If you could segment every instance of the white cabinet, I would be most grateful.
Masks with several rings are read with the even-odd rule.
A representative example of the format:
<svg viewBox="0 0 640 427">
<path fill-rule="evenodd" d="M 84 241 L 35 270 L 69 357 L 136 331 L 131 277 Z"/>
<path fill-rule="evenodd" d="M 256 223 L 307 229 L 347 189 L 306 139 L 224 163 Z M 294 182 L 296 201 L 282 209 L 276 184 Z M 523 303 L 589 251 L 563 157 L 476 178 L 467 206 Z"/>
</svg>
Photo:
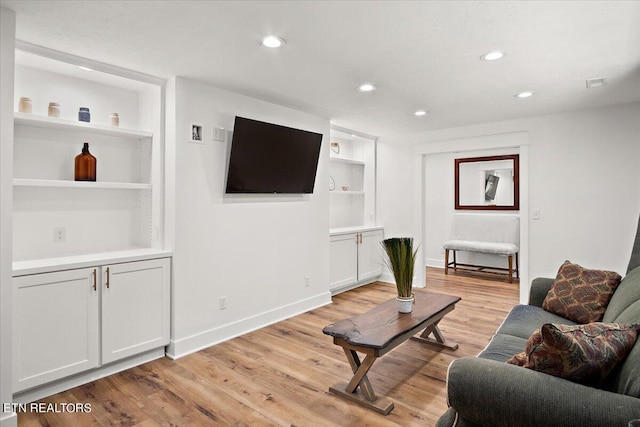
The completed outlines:
<svg viewBox="0 0 640 427">
<path fill-rule="evenodd" d="M 148 350 L 168 345 L 169 341 L 169 315 L 170 273 L 169 258 L 164 259 L 118 264 L 102 268 L 103 285 L 102 290 L 102 363 L 104 364 Z"/>
<path fill-rule="evenodd" d="M 383 261 L 380 243 L 383 239 L 383 234 L 382 230 L 373 230 L 360 232 L 360 242 L 358 246 L 358 280 L 361 281 L 376 278 L 382 274 L 383 268 Z"/>
<path fill-rule="evenodd" d="M 383 231 L 381 227 L 363 228 L 359 231 L 349 231 L 343 230 L 334 232 L 330 237 L 330 290 L 335 294 L 375 280 L 382 274 L 382 259 L 380 243 L 383 239 Z"/>
<path fill-rule="evenodd" d="M 14 379 L 14 392 L 19 392 L 95 368 L 149 350 L 169 344 L 169 322 L 170 262 L 168 257 L 150 260 L 76 269 L 65 271 L 27 275 L 14 278 L 13 317 L 15 331 L 13 341 Z"/>
<path fill-rule="evenodd" d="M 330 289 L 337 289 L 358 282 L 358 233 L 334 235 L 330 237 Z"/>
<path fill-rule="evenodd" d="M 99 366 L 99 293 L 97 272 L 94 267 L 75 270 L 18 277 L 13 279 L 13 330 L 14 392 L 23 390 Z"/>
</svg>

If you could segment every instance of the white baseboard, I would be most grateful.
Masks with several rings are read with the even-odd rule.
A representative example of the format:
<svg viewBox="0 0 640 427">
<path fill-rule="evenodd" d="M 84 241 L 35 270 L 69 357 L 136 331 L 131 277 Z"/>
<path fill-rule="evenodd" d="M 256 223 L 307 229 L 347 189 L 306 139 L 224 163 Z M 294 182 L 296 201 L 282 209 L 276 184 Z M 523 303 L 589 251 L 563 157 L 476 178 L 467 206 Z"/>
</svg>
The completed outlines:
<svg viewBox="0 0 640 427">
<path fill-rule="evenodd" d="M 382 282 L 395 284 L 395 280 L 393 276 L 390 272 L 385 271 L 378 279 L 378 281 Z"/>
<path fill-rule="evenodd" d="M 7 415 L 3 414 L 3 418 L 0 419 L 0 427 L 17 427 L 17 420 L 18 418 L 16 413 L 12 413 Z"/>
<path fill-rule="evenodd" d="M 444 259 L 426 258 L 425 263 L 426 267 L 444 268 Z"/>
<path fill-rule="evenodd" d="M 343 292 L 344 292 L 372 283 L 379 280 L 379 277 L 373 277 L 375 278 L 370 278 L 365 280 L 342 286 L 340 287 L 334 288 L 330 290 L 331 294 L 331 296 L 334 296 Z"/>
<path fill-rule="evenodd" d="M 14 394 L 13 399 L 13 403 L 29 403 L 70 389 L 133 367 L 164 357 L 165 353 L 164 346 L 141 354 L 94 369 L 66 378 L 18 393 Z M 3 423 L 1 427 L 5 427 Z"/>
<path fill-rule="evenodd" d="M 177 359 L 209 347 L 292 317 L 320 307 L 331 303 L 331 292 L 327 292 L 243 319 L 224 325 L 207 330 L 184 338 L 177 339 L 172 339 L 167 349 L 167 356 L 173 359 Z"/>
</svg>

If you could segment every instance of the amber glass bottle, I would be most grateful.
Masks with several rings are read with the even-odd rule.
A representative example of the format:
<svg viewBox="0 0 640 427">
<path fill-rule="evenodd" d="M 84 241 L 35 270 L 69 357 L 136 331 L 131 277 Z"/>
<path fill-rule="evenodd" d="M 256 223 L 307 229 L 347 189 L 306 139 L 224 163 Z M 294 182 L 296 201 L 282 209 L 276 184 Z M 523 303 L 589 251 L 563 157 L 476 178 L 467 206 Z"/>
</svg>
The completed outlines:
<svg viewBox="0 0 640 427">
<path fill-rule="evenodd" d="M 75 181 L 96 181 L 96 159 L 89 151 L 89 144 L 85 142 L 82 149 L 82 153 L 75 157 Z"/>
</svg>

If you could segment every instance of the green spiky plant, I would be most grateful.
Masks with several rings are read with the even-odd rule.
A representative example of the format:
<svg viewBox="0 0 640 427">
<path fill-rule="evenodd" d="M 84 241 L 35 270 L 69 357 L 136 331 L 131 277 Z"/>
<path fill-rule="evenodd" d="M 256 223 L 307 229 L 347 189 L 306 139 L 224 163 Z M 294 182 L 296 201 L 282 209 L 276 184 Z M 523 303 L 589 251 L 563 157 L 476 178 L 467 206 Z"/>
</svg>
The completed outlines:
<svg viewBox="0 0 640 427">
<path fill-rule="evenodd" d="M 387 255 L 386 263 L 388 267 L 393 273 L 396 285 L 399 298 L 411 298 L 412 294 L 412 284 L 414 268 L 418 248 L 413 249 L 413 238 L 405 237 L 395 237 L 383 240 L 381 244 Z"/>
</svg>

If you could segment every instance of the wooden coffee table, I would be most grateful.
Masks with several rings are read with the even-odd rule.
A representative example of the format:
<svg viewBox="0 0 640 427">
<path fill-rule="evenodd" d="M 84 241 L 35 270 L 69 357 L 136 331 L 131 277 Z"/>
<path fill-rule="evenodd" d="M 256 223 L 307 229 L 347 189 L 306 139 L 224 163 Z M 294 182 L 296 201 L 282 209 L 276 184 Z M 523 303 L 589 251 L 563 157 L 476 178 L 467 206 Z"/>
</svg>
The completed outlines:
<svg viewBox="0 0 640 427">
<path fill-rule="evenodd" d="M 415 289 L 415 302 L 412 313 L 398 313 L 395 298 L 387 301 L 366 313 L 328 325 L 323 329 L 323 333 L 333 337 L 334 344 L 342 346 L 354 374 L 349 383 L 341 382 L 329 388 L 331 392 L 347 398 L 368 408 L 385 415 L 389 414 L 395 405 L 389 398 L 376 395 L 368 378 L 367 373 L 377 358 L 385 354 L 410 338 L 454 350 L 458 348 L 457 344 L 448 343 L 442 335 L 437 325 L 446 314 L 453 310 L 460 297 L 446 295 Z M 361 362 L 357 352 L 365 354 L 365 359 Z M 424 331 L 418 336 L 413 336 L 422 329 Z"/>
</svg>

